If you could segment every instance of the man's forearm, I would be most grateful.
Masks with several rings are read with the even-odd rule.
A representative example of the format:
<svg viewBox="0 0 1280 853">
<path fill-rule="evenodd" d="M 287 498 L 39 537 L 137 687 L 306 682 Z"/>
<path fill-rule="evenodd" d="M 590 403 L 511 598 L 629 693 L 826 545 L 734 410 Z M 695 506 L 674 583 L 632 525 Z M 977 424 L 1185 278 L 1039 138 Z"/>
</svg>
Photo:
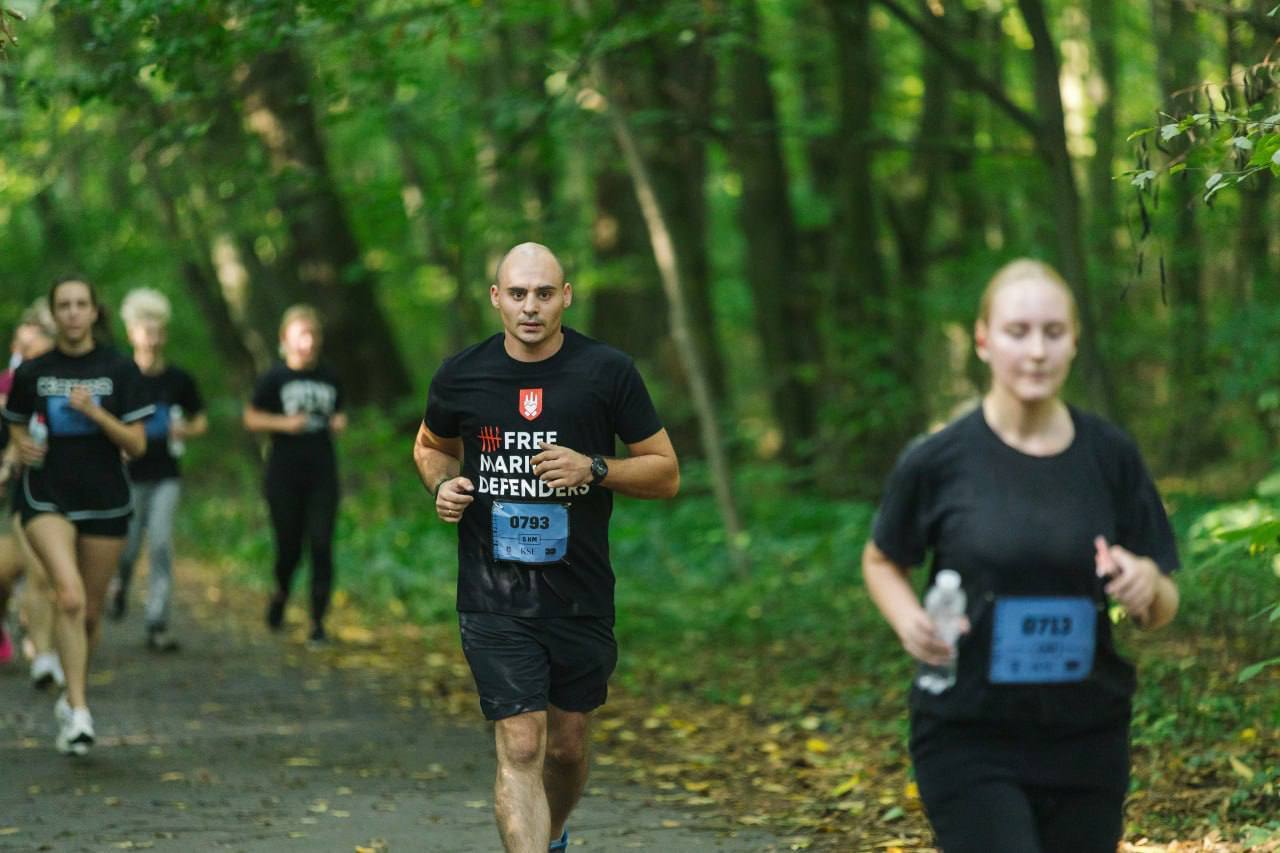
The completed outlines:
<svg viewBox="0 0 1280 853">
<path fill-rule="evenodd" d="M 680 480 L 678 462 L 673 458 L 658 454 L 645 454 L 620 458 L 608 459 L 608 474 L 603 482 L 604 486 L 618 493 L 629 497 L 659 499 L 671 498 L 678 492 Z"/>
<path fill-rule="evenodd" d="M 414 451 L 414 459 L 420 478 L 428 492 L 434 495 L 440 483 L 459 475 L 461 466 L 460 460 L 439 450 L 415 444 Z"/>
</svg>

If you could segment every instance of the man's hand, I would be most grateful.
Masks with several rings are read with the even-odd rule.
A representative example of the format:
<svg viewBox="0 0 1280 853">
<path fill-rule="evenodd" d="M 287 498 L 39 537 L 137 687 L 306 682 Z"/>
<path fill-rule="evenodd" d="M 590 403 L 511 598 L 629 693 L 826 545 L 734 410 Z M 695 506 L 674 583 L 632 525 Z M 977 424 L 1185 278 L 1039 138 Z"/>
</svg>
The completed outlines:
<svg viewBox="0 0 1280 853">
<path fill-rule="evenodd" d="M 571 449 L 543 442 L 538 445 L 542 451 L 532 458 L 533 472 L 541 481 L 553 488 L 566 488 L 582 485 L 590 482 L 592 478 L 590 457 Z"/>
<path fill-rule="evenodd" d="M 466 477 L 458 476 L 443 481 L 437 490 L 435 502 L 438 517 L 447 523 L 458 523 L 465 509 L 474 501 L 474 496 L 468 493 L 475 491 L 473 483 Z"/>
</svg>

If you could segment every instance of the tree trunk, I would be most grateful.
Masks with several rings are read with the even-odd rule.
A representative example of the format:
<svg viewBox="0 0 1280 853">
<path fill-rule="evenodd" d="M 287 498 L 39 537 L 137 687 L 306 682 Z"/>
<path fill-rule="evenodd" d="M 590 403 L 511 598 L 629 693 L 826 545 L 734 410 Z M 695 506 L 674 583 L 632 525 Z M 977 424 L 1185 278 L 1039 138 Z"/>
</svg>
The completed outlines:
<svg viewBox="0 0 1280 853">
<path fill-rule="evenodd" d="M 244 85 L 246 119 L 271 156 L 279 208 L 284 214 L 290 240 L 285 252 L 288 265 L 296 271 L 300 283 L 320 312 L 326 327 L 326 350 L 353 403 L 391 403 L 411 392 L 410 382 L 390 327 L 378 303 L 376 278 L 363 264 L 361 251 L 334 181 L 309 94 L 310 74 L 305 61 L 294 46 L 288 44 L 254 58 Z"/>
<path fill-rule="evenodd" d="M 1109 281 L 1117 272 L 1115 235 L 1118 222 L 1115 187 L 1115 150 L 1116 146 L 1118 65 L 1116 45 L 1115 0 L 1091 0 L 1089 28 L 1093 41 L 1098 73 L 1103 91 L 1101 99 L 1097 104 L 1093 130 L 1095 152 L 1089 167 L 1092 246 L 1095 270 L 1101 271 L 1103 281 Z M 1102 320 L 1112 315 L 1111 309 L 1116 303 L 1115 293 L 1103 292 L 1100 300 Z"/>
<path fill-rule="evenodd" d="M 1034 89 L 1038 123 L 1036 144 L 1048 168 L 1053 192 L 1052 205 L 1057 223 L 1058 259 L 1063 274 L 1074 290 L 1083 325 L 1079 346 L 1080 365 L 1090 405 L 1105 415 L 1117 419 L 1118 413 L 1113 382 L 1098 339 L 1100 329 L 1091 286 L 1085 246 L 1082 208 L 1067 144 L 1059 79 L 1060 71 L 1056 50 L 1040 0 L 1019 0 L 1019 7 L 1034 42 L 1033 53 L 1035 72 Z"/>
<path fill-rule="evenodd" d="M 1241 207 L 1238 222 L 1235 280 L 1236 287 L 1232 302 L 1242 307 L 1251 305 L 1259 295 L 1269 304 L 1276 304 L 1275 273 L 1270 251 L 1270 237 L 1273 221 L 1267 213 L 1274 181 L 1270 172 L 1264 169 L 1239 188 Z M 1248 37 L 1237 41 L 1232 35 L 1236 26 L 1229 17 L 1226 22 L 1227 34 L 1227 69 L 1229 78 L 1233 79 L 1237 65 L 1247 68 L 1260 59 L 1271 42 L 1259 39 L 1259 33 L 1251 26 Z M 1234 105 L 1239 109 L 1247 105 L 1245 88 L 1242 80 L 1240 85 L 1232 87 Z M 1253 4 L 1255 14 L 1262 17 L 1268 10 L 1265 0 L 1256 0 Z"/>
<path fill-rule="evenodd" d="M 707 248 L 707 210 L 705 188 L 707 173 L 706 135 L 701 126 L 711 111 L 713 65 L 700 37 L 678 46 L 653 36 L 611 56 L 610 99 L 626 115 L 645 115 L 647 123 L 630 129 L 644 161 L 675 245 L 691 324 L 702 332 L 694 337 L 717 411 L 726 414 L 727 385 L 712 305 L 712 284 Z M 622 279 L 596 291 L 592 307 L 593 329 L 632 352 L 655 359 L 673 383 L 676 405 L 668 415 L 668 428 L 678 446 L 698 446 L 698 422 L 690 403 L 689 382 L 663 317 L 649 309 L 661 277 L 646 237 L 646 224 L 625 164 L 615 164 L 606 156 L 596 180 L 596 211 L 593 240 L 596 259 L 619 272 Z"/>
<path fill-rule="evenodd" d="M 1193 181 L 1191 169 L 1171 178 L 1166 194 L 1174 221 L 1164 260 L 1170 306 L 1170 388 L 1175 389 L 1178 402 L 1172 413 L 1165 461 L 1176 471 L 1187 472 L 1206 460 L 1213 450 L 1212 428 L 1213 390 L 1206 376 L 1207 324 L 1201 281 L 1201 238 L 1197 226 L 1197 209 L 1201 204 L 1201 182 Z M 1152 9 L 1158 49 L 1157 71 L 1167 114 L 1180 116 L 1195 111 L 1200 92 L 1199 51 L 1195 14 L 1179 3 L 1152 3 Z M 1189 143 L 1184 135 L 1168 142 L 1170 157 L 1178 157 L 1186 153 Z"/>
<path fill-rule="evenodd" d="M 904 432 L 919 432 L 930 416 L 946 415 L 950 412 L 928 412 L 925 403 L 927 397 L 918 319 L 924 315 L 924 295 L 929 285 L 929 270 L 933 260 L 932 238 L 936 211 L 946 183 L 956 178 L 952 171 L 959 157 L 938 146 L 928 144 L 931 140 L 951 138 L 963 139 L 952 116 L 953 87 L 946 64 L 936 52 L 928 51 L 923 58 L 923 106 L 914 139 L 915 146 L 907 179 L 901 182 L 898 200 L 886 199 L 886 205 L 895 240 L 897 262 L 894 346 L 902 384 L 907 393 L 901 395 L 901 426 Z M 982 232 L 985 213 L 979 200 L 982 194 L 958 192 L 960 199 L 972 196 L 974 223 L 970 226 Z M 949 12 L 938 23 L 951 31 L 957 30 L 956 14 Z M 967 139 L 972 138 L 971 116 Z"/>
<path fill-rule="evenodd" d="M 729 82 L 733 94 L 736 128 L 727 145 L 743 186 L 738 210 L 746 248 L 743 270 L 753 296 L 756 329 L 760 339 L 767 373 L 763 380 L 782 434 L 785 458 L 806 472 L 816 449 L 816 380 L 819 363 L 812 287 L 803 275 L 797 230 L 779 138 L 777 111 L 769 78 L 769 65 L 760 48 L 757 15 L 754 0 L 743 0 L 736 5 L 742 19 L 742 31 L 732 50 L 732 71 Z"/>
<path fill-rule="evenodd" d="M 683 363 L 700 428 L 703 449 L 710 471 L 712 488 L 725 534 L 727 548 L 736 572 L 744 576 L 751 566 L 744 546 L 747 538 L 737 510 L 732 473 L 705 370 L 698 348 L 694 342 L 675 243 L 644 160 L 626 119 L 616 103 L 607 101 L 611 91 L 603 61 L 597 60 L 591 64 L 596 84 L 606 96 L 611 129 L 626 164 L 647 229 L 666 298 L 672 338 Z M 578 12 L 585 17 L 588 11 L 587 0 L 574 0 Z"/>
<path fill-rule="evenodd" d="M 830 305 L 825 313 L 835 321 L 828 333 L 832 348 L 826 405 L 836 426 L 832 439 L 823 443 L 840 462 L 837 481 L 827 484 L 832 489 L 862 495 L 875 495 L 903 445 L 922 425 L 922 400 L 914 373 L 919 335 L 899 336 L 900 320 L 909 320 L 923 284 L 923 254 L 926 235 L 913 230 L 910 239 L 921 263 L 909 273 L 918 278 L 891 288 L 879 245 L 878 195 L 872 173 L 874 159 L 872 119 L 879 75 L 866 4 L 829 4 L 836 48 L 839 119 L 834 196 L 836 213 L 833 224 Z"/>
</svg>

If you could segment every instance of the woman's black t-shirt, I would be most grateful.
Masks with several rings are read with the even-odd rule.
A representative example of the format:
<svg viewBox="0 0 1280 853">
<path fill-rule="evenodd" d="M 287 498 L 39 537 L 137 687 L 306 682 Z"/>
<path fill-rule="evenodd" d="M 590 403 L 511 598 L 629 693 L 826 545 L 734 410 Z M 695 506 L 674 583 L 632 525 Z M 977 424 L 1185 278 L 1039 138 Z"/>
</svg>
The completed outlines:
<svg viewBox="0 0 1280 853">
<path fill-rule="evenodd" d="M 180 407 L 184 419 L 192 418 L 203 411 L 204 403 L 194 380 L 185 370 L 169 365 L 157 374 L 140 374 L 144 394 L 155 406 L 155 410 L 145 421 L 147 440 L 147 452 L 138 459 L 130 462 L 128 470 L 132 480 L 136 482 L 151 482 L 178 477 L 180 473 L 178 460 L 170 451 L 169 434 L 174 406 Z"/>
<path fill-rule="evenodd" d="M 272 414 L 291 415 L 302 413 L 308 415 L 307 425 L 302 432 L 295 434 L 276 432 L 271 433 L 271 456 L 273 464 L 300 466 L 319 464 L 333 464 L 335 458 L 330 426 L 330 417 L 343 409 L 344 401 L 342 389 L 336 375 L 327 365 L 321 364 L 302 370 L 295 370 L 282 363 L 277 363 L 257 380 L 250 404 L 258 410 Z"/>
<path fill-rule="evenodd" d="M 100 406 L 126 424 L 145 419 L 155 408 L 147 401 L 141 386 L 141 376 L 134 362 L 109 347 L 99 346 L 84 355 L 68 355 L 57 349 L 19 365 L 14 378 L 14 385 L 3 414 L 8 421 L 29 427 L 32 417 L 39 414 L 48 428 L 48 452 L 41 468 L 25 468 L 23 479 L 24 498 L 36 511 L 62 514 L 72 521 L 120 518 L 131 512 L 128 482 L 120 450 L 92 420 L 69 405 L 69 396 L 73 388 L 86 385 Z"/>
<path fill-rule="evenodd" d="M 612 493 L 607 487 L 584 485 L 567 489 L 550 489 L 531 472 L 531 460 L 544 441 L 589 455 L 615 455 L 617 438 L 627 445 L 652 437 L 663 427 L 633 360 L 620 351 L 566 328 L 562 347 L 550 359 L 524 363 L 508 356 L 500 333 L 447 359 L 432 380 L 423 422 L 440 438 L 461 438 L 465 449 L 461 473 L 475 485 L 474 498 L 459 522 L 458 609 L 529 617 L 574 616 L 613 617 L 615 580 L 609 559 L 608 526 L 612 510 Z"/>
<path fill-rule="evenodd" d="M 893 562 L 905 568 L 920 565 L 932 554 L 932 573 L 949 568 L 961 574 L 972 631 L 958 642 L 957 683 L 938 696 L 913 688 L 912 709 L 949 720 L 1018 720 L 1082 729 L 1128 720 L 1135 680 L 1134 668 L 1114 648 L 1102 580 L 1096 576 L 1094 539 L 1098 534 L 1138 555 L 1149 557 L 1167 574 L 1179 566 L 1174 537 L 1157 491 L 1131 438 L 1099 417 L 1070 409 L 1076 435 L 1061 453 L 1045 457 L 1029 456 L 1007 445 L 989 428 L 981 407 L 905 451 L 889 479 L 872 534 L 877 547 Z M 1087 677 L 1065 673 L 1062 680 L 1046 683 L 1015 672 L 1018 664 L 1036 665 L 1038 653 L 1053 666 L 1070 656 L 1055 643 L 1062 628 L 1069 632 L 1072 618 L 1077 626 L 1094 622 L 1092 664 L 1068 661 Z M 1036 618 L 1034 604 L 1049 601 L 1048 618 Z M 1071 611 L 1073 605 L 1095 612 Z"/>
</svg>

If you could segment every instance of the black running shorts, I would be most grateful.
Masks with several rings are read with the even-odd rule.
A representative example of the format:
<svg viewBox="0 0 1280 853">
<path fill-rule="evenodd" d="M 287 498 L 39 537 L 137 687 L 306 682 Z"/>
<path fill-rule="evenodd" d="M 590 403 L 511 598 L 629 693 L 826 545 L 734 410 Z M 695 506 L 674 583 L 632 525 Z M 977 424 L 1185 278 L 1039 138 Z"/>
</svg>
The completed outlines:
<svg viewBox="0 0 1280 853">
<path fill-rule="evenodd" d="M 128 531 L 129 515 L 119 517 L 87 519 L 73 518 L 68 519 L 74 526 L 78 535 L 111 538 L 126 538 Z M 59 513 L 47 513 L 36 510 L 23 500 L 19 513 L 22 524 L 26 527 L 33 519 L 45 514 L 61 514 Z"/>
<path fill-rule="evenodd" d="M 545 710 L 549 704 L 566 711 L 589 712 L 606 703 L 608 680 L 618 662 L 612 618 L 588 617 L 557 617 L 529 618 L 482 612 L 459 612 L 459 623 L 463 649 L 477 686 L 482 712 L 487 720 L 498 720 L 524 713 Z"/>
</svg>

